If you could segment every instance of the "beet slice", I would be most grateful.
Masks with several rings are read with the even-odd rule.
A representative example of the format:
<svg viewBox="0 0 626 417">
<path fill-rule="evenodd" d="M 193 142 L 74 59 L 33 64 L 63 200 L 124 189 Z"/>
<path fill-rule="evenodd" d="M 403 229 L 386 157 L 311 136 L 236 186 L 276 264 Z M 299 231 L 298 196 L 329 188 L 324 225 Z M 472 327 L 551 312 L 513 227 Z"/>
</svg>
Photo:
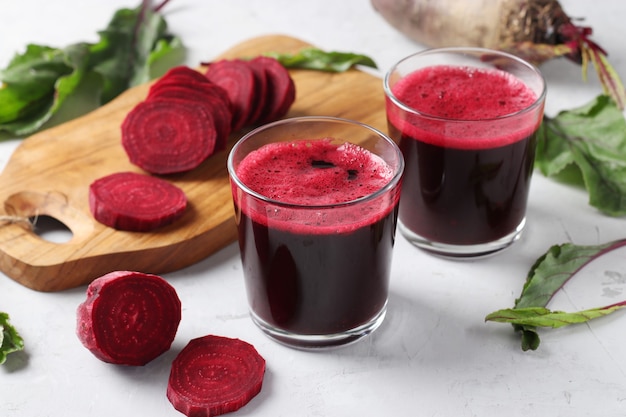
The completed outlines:
<svg viewBox="0 0 626 417">
<path fill-rule="evenodd" d="M 194 79 L 200 82 L 205 81 L 206 77 L 202 73 L 187 66 L 181 65 L 180 66 L 172 67 L 164 74 L 161 77 L 157 82 L 167 80 L 171 78 L 184 79 Z"/>
<path fill-rule="evenodd" d="M 202 106 L 188 100 L 169 99 L 167 100 L 145 100 L 134 107 L 126 116 L 121 126 L 122 144 L 131 162 L 149 172 L 155 174 L 167 174 L 185 172 L 193 169 L 198 166 L 215 151 L 217 140 L 217 132 L 213 115 Z"/>
<path fill-rule="evenodd" d="M 147 100 L 164 99 L 174 99 L 191 100 L 205 107 L 207 112 L 213 115 L 217 137 L 214 152 L 225 148 L 229 136 L 231 132 L 232 117 L 232 113 L 227 96 L 222 96 L 219 90 L 223 90 L 219 86 L 210 84 L 207 80 L 207 85 L 197 85 L 198 88 L 192 88 L 192 86 L 178 83 L 173 83 L 154 85 L 159 88 L 151 89 L 149 94 Z"/>
<path fill-rule="evenodd" d="M 259 117 L 256 123 L 263 123 L 277 120 L 286 114 L 295 100 L 296 96 L 296 91 L 295 84 L 287 69 L 277 60 L 273 58 L 265 56 L 258 56 L 249 61 L 249 65 L 258 67 L 264 71 L 266 75 L 268 84 L 267 89 L 267 94 L 264 111 Z"/>
<path fill-rule="evenodd" d="M 224 59 L 209 64 L 205 74 L 210 81 L 222 87 L 228 93 L 233 109 L 233 131 L 241 129 L 248 120 L 248 116 L 254 106 L 256 83 L 256 79 L 253 71 L 245 61 L 238 59 L 229 60 Z"/>
<path fill-rule="evenodd" d="M 190 417 L 211 417 L 238 410 L 245 405 L 260 392 L 265 371 L 265 361 L 252 345 L 241 340 L 212 335 L 208 335 L 190 341 L 173 361 L 167 388 L 167 397 L 175 409 Z"/>
<path fill-rule="evenodd" d="M 119 172 L 101 178 L 93 182 L 89 188 L 89 207 L 95 219 L 105 225 L 120 230 L 144 232 L 172 223 L 184 214 L 187 203 L 187 198 L 181 189 L 163 179 L 133 172 Z"/>
<path fill-rule="evenodd" d="M 247 61 L 246 61 L 253 72 L 255 77 L 255 97 L 252 108 L 245 125 L 256 125 L 265 108 L 268 91 L 268 82 L 266 73 L 264 69 L 257 65 L 252 65 Z"/>
<path fill-rule="evenodd" d="M 87 287 L 87 299 L 77 307 L 77 325 L 76 332 L 81 343 L 102 361 L 115 364 L 133 366 L 143 366 L 169 349 L 174 339 L 181 319 L 181 302 L 174 288 L 160 276 L 132 271 L 114 271 L 96 279 Z"/>
</svg>

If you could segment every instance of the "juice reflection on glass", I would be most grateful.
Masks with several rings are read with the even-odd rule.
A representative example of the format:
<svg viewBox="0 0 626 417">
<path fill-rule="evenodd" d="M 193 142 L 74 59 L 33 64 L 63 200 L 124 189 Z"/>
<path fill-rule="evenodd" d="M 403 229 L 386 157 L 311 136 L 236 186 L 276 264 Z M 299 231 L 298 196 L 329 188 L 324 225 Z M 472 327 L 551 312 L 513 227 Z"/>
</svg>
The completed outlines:
<svg viewBox="0 0 626 417">
<path fill-rule="evenodd" d="M 391 260 L 394 242 L 403 163 L 402 155 L 396 144 L 379 132 L 365 125 L 346 120 L 326 117 L 302 117 L 282 121 L 264 126 L 250 133 L 234 146 L 229 159 L 229 165 L 241 256 L 247 293 L 252 319 L 269 336 L 288 345 L 305 348 L 341 345 L 358 339 L 374 330 L 383 320 L 386 308 Z"/>
<path fill-rule="evenodd" d="M 447 48 L 430 50 L 410 56 L 394 66 L 385 77 L 386 111 L 390 136 L 400 144 L 406 163 L 399 217 L 399 227 L 403 235 L 416 246 L 443 255 L 458 257 L 479 256 L 499 251 L 518 239 L 524 227 L 536 142 L 535 136 L 542 119 L 545 94 L 545 83 L 539 71 L 531 65 L 513 56 L 495 51 L 473 48 Z"/>
</svg>

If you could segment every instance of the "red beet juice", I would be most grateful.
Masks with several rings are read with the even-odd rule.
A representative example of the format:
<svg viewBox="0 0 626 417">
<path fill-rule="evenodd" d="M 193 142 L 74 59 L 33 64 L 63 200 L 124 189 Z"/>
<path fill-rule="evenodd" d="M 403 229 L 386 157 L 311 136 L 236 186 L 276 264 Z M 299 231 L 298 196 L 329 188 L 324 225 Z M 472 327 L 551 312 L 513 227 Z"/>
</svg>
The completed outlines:
<svg viewBox="0 0 626 417">
<path fill-rule="evenodd" d="M 248 297 L 253 317 L 261 327 L 271 327 L 287 333 L 303 335 L 331 335 L 357 328 L 369 322 L 385 309 L 399 198 L 399 184 L 395 184 L 390 192 L 378 192 L 388 187 L 395 173 L 381 158 L 358 146 L 347 143 L 339 145 L 328 139 L 271 143 L 247 155 L 236 168 L 237 176 L 253 193 L 242 193 L 237 184 L 232 183 L 241 254 Z"/>
<path fill-rule="evenodd" d="M 459 66 L 439 65 L 416 70 L 397 82 L 391 89 L 394 96 L 415 113 L 407 112 L 387 97 L 388 133 L 398 141 L 405 159 L 405 171 L 399 217 L 402 227 L 429 241 L 451 245 L 474 245 L 495 241 L 513 233 L 523 225 L 534 158 L 535 134 L 541 119 L 535 112 L 523 112 L 537 102 L 537 94 L 521 81 L 509 74 L 495 69 L 481 69 Z"/>
</svg>

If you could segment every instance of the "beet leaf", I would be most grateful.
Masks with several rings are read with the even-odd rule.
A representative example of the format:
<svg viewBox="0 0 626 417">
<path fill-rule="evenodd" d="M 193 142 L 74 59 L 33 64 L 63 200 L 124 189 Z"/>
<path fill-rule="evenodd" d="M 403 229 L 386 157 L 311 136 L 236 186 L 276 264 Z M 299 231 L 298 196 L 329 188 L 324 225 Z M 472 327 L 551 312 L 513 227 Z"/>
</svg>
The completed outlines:
<svg viewBox="0 0 626 417">
<path fill-rule="evenodd" d="M 542 256 L 535 263 L 530 270 L 520 297 L 516 300 L 513 308 L 504 309 L 493 312 L 486 316 L 485 320 L 503 323 L 511 323 L 516 331 L 522 332 L 522 347 L 524 351 L 537 349 L 540 343 L 537 327 L 547 327 L 556 328 L 574 324 L 583 323 L 612 313 L 626 306 L 626 301 L 605 306 L 576 312 L 551 311 L 545 307 L 557 292 L 582 268 L 605 253 L 626 246 L 626 239 L 623 239 L 599 245 L 583 246 L 571 244 L 554 245 Z"/>
<path fill-rule="evenodd" d="M 582 107 L 561 112 L 554 118 L 544 117 L 544 122 L 539 130 L 536 165 L 544 175 L 567 181 L 586 188 L 589 195 L 589 203 L 607 215 L 616 216 L 626 215 L 626 121 L 624 115 L 609 97 L 603 95 Z"/>
<path fill-rule="evenodd" d="M 94 97 L 95 106 L 105 104 L 130 87 L 143 83 L 152 78 L 151 69 L 167 58 L 180 59 L 181 41 L 167 32 L 167 25 L 162 15 L 151 8 L 150 1 L 144 0 L 140 6 L 134 9 L 121 9 L 116 12 L 105 29 L 98 32 L 99 40 L 95 43 L 80 42 L 63 48 L 29 44 L 23 53 L 15 55 L 6 68 L 0 71 L 0 130 L 17 135 L 28 135 L 42 128 L 69 98 L 78 94 L 80 86 L 88 86 L 89 93 Z"/>
<path fill-rule="evenodd" d="M 328 72 L 344 72 L 357 65 L 360 65 L 373 68 L 377 68 L 376 63 L 369 57 L 365 55 L 345 52 L 332 51 L 328 52 L 315 48 L 304 48 L 297 53 L 293 54 L 285 54 L 273 52 L 266 53 L 265 55 L 276 59 L 286 68 L 296 68 L 316 70 Z"/>
<path fill-rule="evenodd" d="M 9 315 L 6 313 L 0 312 L 0 364 L 3 364 L 6 360 L 8 354 L 14 352 L 24 349 L 24 343 L 22 338 L 17 331 L 14 326 L 11 325 L 9 321 Z"/>
</svg>

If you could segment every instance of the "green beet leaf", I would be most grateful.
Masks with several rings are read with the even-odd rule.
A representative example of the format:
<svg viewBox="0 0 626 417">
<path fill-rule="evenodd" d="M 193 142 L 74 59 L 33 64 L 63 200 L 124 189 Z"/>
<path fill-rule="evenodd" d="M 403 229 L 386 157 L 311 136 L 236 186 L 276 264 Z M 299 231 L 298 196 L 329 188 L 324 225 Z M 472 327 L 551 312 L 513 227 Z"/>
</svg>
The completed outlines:
<svg viewBox="0 0 626 417">
<path fill-rule="evenodd" d="M 51 105 L 54 93 L 56 80 L 60 77 L 71 72 L 71 68 L 66 64 L 63 51 L 43 46 L 33 45 L 28 45 L 24 54 L 15 56 L 11 61 L 6 69 L 0 72 L 0 77 L 6 85 L 0 89 L 0 123 L 7 123 L 25 117 Z"/>
<path fill-rule="evenodd" d="M 537 331 L 537 327 L 544 327 L 557 328 L 573 324 L 581 323 L 607 315 L 626 307 L 626 301 L 607 306 L 574 312 L 551 311 L 546 307 L 555 294 L 583 267 L 607 252 L 626 246 L 626 239 L 599 245 L 584 246 L 571 244 L 554 245 L 542 256 L 535 263 L 530 270 L 520 296 L 515 302 L 514 307 L 496 311 L 486 316 L 485 320 L 502 323 L 511 323 L 516 331 L 522 332 L 522 350 L 536 350 L 541 342 Z"/>
<path fill-rule="evenodd" d="M 95 98 L 95 106 L 105 104 L 130 87 L 144 83 L 159 75 L 151 73 L 151 66 L 174 55 L 181 60 L 183 47 L 179 39 L 168 34 L 166 22 L 160 13 L 150 7 L 150 2 L 144 0 L 138 8 L 117 10 L 105 30 L 99 31 L 99 41 L 93 44 L 81 42 L 60 48 L 38 45 L 28 45 L 24 53 L 16 55 L 0 75 L 3 85 L 0 89 L 0 130 L 17 135 L 28 135 L 40 129 L 86 84 Z"/>
<path fill-rule="evenodd" d="M 608 215 L 615 216 L 626 215 L 626 120 L 623 113 L 609 96 L 600 96 L 581 108 L 561 112 L 554 118 L 545 117 L 539 133 L 536 160 L 536 165 L 545 176 L 558 178 L 562 174 L 567 174 L 568 180 L 586 188 L 589 195 L 589 204 Z M 576 175 L 571 175 L 574 169 Z"/>
<path fill-rule="evenodd" d="M 376 63 L 369 57 L 365 55 L 345 52 L 330 51 L 326 51 L 316 48 L 305 48 L 294 54 L 286 54 L 271 52 L 264 54 L 278 60 L 281 64 L 287 68 L 293 68 L 308 69 L 329 72 L 344 72 L 357 65 L 360 65 L 373 68 L 377 68 Z"/>
<path fill-rule="evenodd" d="M 0 364 L 3 364 L 6 360 L 8 354 L 14 352 L 24 349 L 24 343 L 22 338 L 14 327 L 9 322 L 9 315 L 6 313 L 0 312 Z"/>
</svg>

